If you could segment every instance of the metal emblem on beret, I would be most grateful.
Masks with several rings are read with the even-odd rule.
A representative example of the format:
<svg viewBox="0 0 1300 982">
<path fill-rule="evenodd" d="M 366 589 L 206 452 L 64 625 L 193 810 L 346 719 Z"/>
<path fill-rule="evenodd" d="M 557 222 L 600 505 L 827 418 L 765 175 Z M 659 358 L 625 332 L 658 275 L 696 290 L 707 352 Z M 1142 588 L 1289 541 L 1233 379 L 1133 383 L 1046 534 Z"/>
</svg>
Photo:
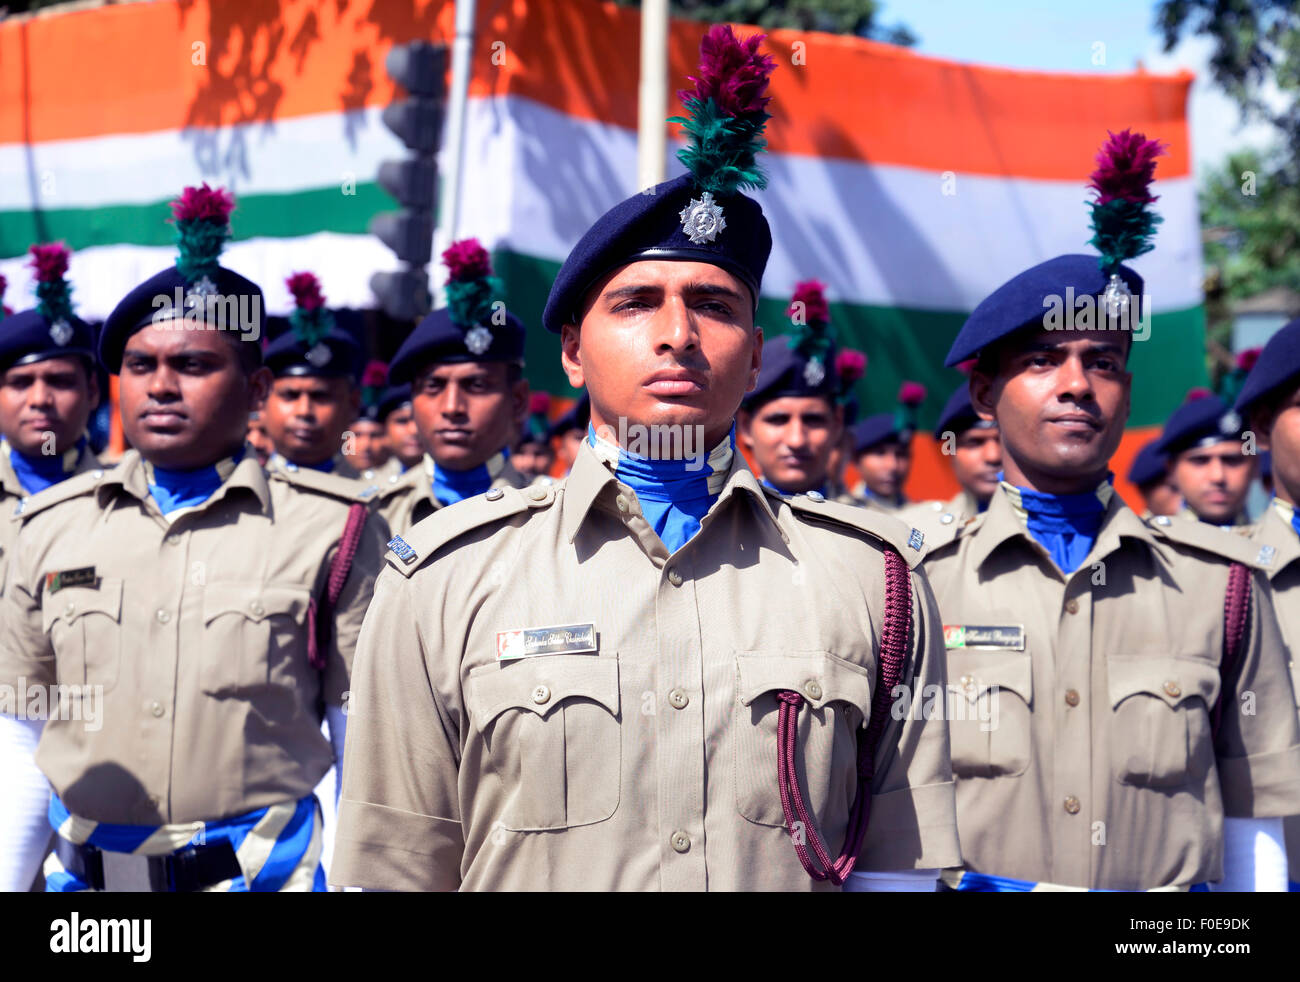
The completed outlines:
<svg viewBox="0 0 1300 982">
<path fill-rule="evenodd" d="M 1218 425 L 1220 433 L 1226 435 L 1230 435 L 1239 431 L 1242 425 L 1242 419 L 1239 413 L 1235 410 L 1229 410 L 1220 417 Z"/>
<path fill-rule="evenodd" d="M 467 349 L 476 356 L 480 356 L 486 352 L 492 343 L 492 334 L 489 329 L 481 325 L 477 325 L 466 333 L 464 341 Z"/>
<path fill-rule="evenodd" d="M 825 368 L 821 361 L 816 359 L 811 359 L 805 363 L 803 371 L 803 377 L 806 384 L 813 387 L 820 385 L 825 378 L 826 374 Z"/>
<path fill-rule="evenodd" d="M 1131 290 L 1118 273 L 1114 273 L 1110 276 L 1102 297 L 1108 316 L 1112 319 L 1122 318 L 1128 311 L 1132 296 Z"/>
<path fill-rule="evenodd" d="M 683 229 L 693 244 L 712 243 L 726 227 L 722 207 L 716 203 L 711 192 L 704 192 L 700 199 L 692 199 L 688 205 L 682 209 L 679 215 Z"/>
<path fill-rule="evenodd" d="M 60 347 L 66 346 L 73 337 L 74 331 L 70 324 L 65 320 L 60 318 L 51 325 L 48 332 L 52 340 Z"/>
<path fill-rule="evenodd" d="M 306 360 L 314 366 L 320 368 L 329 363 L 332 358 L 332 353 L 329 347 L 323 342 L 318 342 L 305 353 Z"/>
<path fill-rule="evenodd" d="M 217 285 L 205 274 L 201 279 L 192 284 L 186 294 L 187 298 L 192 297 L 206 298 L 218 295 Z"/>
</svg>

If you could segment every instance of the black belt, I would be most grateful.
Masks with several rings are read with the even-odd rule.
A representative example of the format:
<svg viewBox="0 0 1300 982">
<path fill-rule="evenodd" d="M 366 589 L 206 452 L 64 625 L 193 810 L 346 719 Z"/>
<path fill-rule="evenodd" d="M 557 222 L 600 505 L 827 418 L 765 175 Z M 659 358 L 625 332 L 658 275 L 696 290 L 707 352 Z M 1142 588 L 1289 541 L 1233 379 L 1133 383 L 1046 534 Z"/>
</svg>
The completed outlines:
<svg viewBox="0 0 1300 982">
<path fill-rule="evenodd" d="M 226 839 L 210 845 L 191 845 L 173 853 L 160 856 L 143 856 L 100 849 L 90 844 L 76 844 L 56 835 L 55 851 L 65 870 L 83 880 L 94 890 L 110 892 L 194 892 L 238 876 L 243 872 L 231 843 Z"/>
</svg>

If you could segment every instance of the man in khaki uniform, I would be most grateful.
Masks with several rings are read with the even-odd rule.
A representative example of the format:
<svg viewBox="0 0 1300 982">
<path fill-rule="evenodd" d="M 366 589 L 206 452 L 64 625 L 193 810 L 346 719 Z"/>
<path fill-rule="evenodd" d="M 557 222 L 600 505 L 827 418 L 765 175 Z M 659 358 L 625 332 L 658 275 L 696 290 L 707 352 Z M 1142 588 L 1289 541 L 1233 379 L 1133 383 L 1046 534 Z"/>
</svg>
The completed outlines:
<svg viewBox="0 0 1300 982">
<path fill-rule="evenodd" d="M 1248 453 L 1244 438 L 1245 424 L 1240 414 L 1207 390 L 1194 390 L 1186 402 L 1170 416 L 1156 445 L 1157 450 L 1165 457 L 1170 478 L 1183 498 L 1184 507 L 1179 514 L 1183 518 L 1231 529 L 1242 528 L 1243 534 L 1249 534 L 1245 502 L 1256 471 L 1257 453 Z"/>
<path fill-rule="evenodd" d="M 927 501 L 903 509 L 899 514 L 901 520 L 918 528 L 931 539 L 946 526 L 965 521 L 983 512 L 997 487 L 1002 464 L 1000 439 L 995 421 L 981 419 L 971 406 L 968 385 L 963 384 L 950 396 L 935 427 L 934 435 L 944 453 L 951 457 L 954 474 L 963 489 L 949 501 Z"/>
<path fill-rule="evenodd" d="M 98 353 L 120 380 L 122 423 L 132 449 L 115 469 L 77 476 L 27 502 L 9 590 L 0 605 L 0 683 L 22 693 L 58 685 L 58 695 L 34 758 L 55 791 L 49 816 L 60 837 L 46 871 L 50 890 L 322 890 L 320 817 L 311 791 L 333 762 L 330 743 L 321 732 L 321 707 L 341 730 L 350 658 L 373 584 L 383 539 L 347 484 L 313 472 L 267 475 L 243 442 L 248 407 L 266 393 L 270 375 L 260 364 L 261 290 L 191 244 L 220 242 L 230 198 L 207 188 L 189 190 L 176 208 L 184 263 L 156 275 L 124 297 L 103 327 Z M 155 298 L 172 296 L 178 287 L 190 297 L 185 310 L 160 317 Z M 194 330 L 191 314 L 211 329 Z M 342 589 L 327 582 L 338 572 Z"/>
<path fill-rule="evenodd" d="M 753 319 L 771 235 L 758 204 L 738 192 L 703 192 L 690 173 L 619 204 L 592 227 L 567 259 L 551 291 L 543 323 L 560 334 L 568 380 L 589 391 L 592 427 L 567 479 L 550 486 L 497 490 L 442 510 L 394 543 L 359 644 L 334 881 L 377 889 L 801 890 L 877 883 L 934 890 L 936 868 L 957 861 L 946 731 L 941 722 L 890 717 L 888 678 L 907 686 L 943 684 L 935 611 L 924 578 L 915 572 L 920 542 L 897 523 L 857 509 L 764 489 L 735 450 L 731 419 L 759 373 L 763 338 Z M 709 40 L 737 46 L 729 28 L 714 27 Z M 658 456 L 631 452 L 661 438 Z"/>
<path fill-rule="evenodd" d="M 852 431 L 854 461 L 862 481 L 852 490 L 860 503 L 871 509 L 893 515 L 910 504 L 903 490 L 911 469 L 911 444 L 913 433 L 910 428 L 899 425 L 894 411 L 872 415 L 855 424 Z"/>
<path fill-rule="evenodd" d="M 37 245 L 31 249 L 37 280 L 37 307 L 10 315 L 0 308 L 0 474 L 0 597 L 5 590 L 21 519 L 16 515 L 19 505 L 73 475 L 97 469 L 101 465 L 87 444 L 86 424 L 99 399 L 92 329 L 75 315 L 68 301 L 70 291 L 65 276 L 70 255 L 62 245 Z M 35 873 L 52 837 L 45 817 L 49 801 L 49 783 L 29 764 L 44 723 L 39 713 L 33 718 L 24 712 L 0 718 L 0 867 L 0 892 L 24 890 L 38 880 Z"/>
<path fill-rule="evenodd" d="M 943 618 L 950 690 L 948 701 L 964 870 L 944 877 L 958 890 L 1012 891 L 1063 887 L 1114 890 L 1189 889 L 1215 880 L 1232 889 L 1276 889 L 1283 882 L 1270 858 L 1281 850 L 1279 818 L 1300 807 L 1300 734 L 1278 626 L 1263 573 L 1248 569 L 1257 552 L 1243 540 L 1201 524 L 1161 517 L 1147 526 L 1125 506 L 1110 484 L 1107 464 L 1119 442 L 1129 410 L 1128 330 L 1043 331 L 1045 298 L 1064 295 L 1100 298 L 1111 288 L 1095 257 L 1075 255 L 1048 260 L 1014 278 L 983 301 L 967 321 L 947 358 L 951 365 L 979 355 L 969 389 L 977 412 L 998 422 L 1006 476 L 985 513 L 933 540 L 925 562 Z M 1225 602 L 1230 576 L 1239 577 L 1250 605 L 1245 635 L 1233 664 L 1225 667 Z M 1112 272 L 1134 304 L 1140 302 L 1143 281 L 1125 265 Z"/>
<path fill-rule="evenodd" d="M 511 465 L 509 443 L 529 410 L 529 385 L 523 377 L 524 325 L 499 301 L 500 283 L 492 275 L 488 254 L 475 239 L 454 243 L 443 254 L 449 269 L 448 305 L 427 315 L 403 343 L 390 364 L 389 377 L 394 384 L 410 385 L 411 408 L 423 447 L 428 451 L 420 463 L 379 483 L 376 506 L 393 533 L 402 535 L 437 509 L 497 487 L 526 487 L 532 480 Z"/>
<path fill-rule="evenodd" d="M 1259 561 L 1269 578 L 1290 662 L 1293 686 L 1300 694 L 1300 670 L 1296 667 L 1300 648 L 1300 464 L 1300 318 L 1281 328 L 1269 341 L 1246 380 L 1233 408 L 1244 415 L 1249 414 L 1251 429 L 1257 435 L 1260 448 L 1272 453 L 1275 496 L 1254 529 L 1253 542 L 1259 548 Z M 1289 890 L 1300 891 L 1300 817 L 1292 815 L 1284 821 L 1289 871 Z"/>
<path fill-rule="evenodd" d="M 1171 516 L 1179 513 L 1183 507 L 1182 497 L 1169 475 L 1165 459 L 1158 451 L 1158 438 L 1144 445 L 1135 457 L 1128 474 L 1128 481 L 1134 485 L 1142 496 L 1145 506 L 1140 517 L 1145 521 L 1161 515 Z"/>
</svg>

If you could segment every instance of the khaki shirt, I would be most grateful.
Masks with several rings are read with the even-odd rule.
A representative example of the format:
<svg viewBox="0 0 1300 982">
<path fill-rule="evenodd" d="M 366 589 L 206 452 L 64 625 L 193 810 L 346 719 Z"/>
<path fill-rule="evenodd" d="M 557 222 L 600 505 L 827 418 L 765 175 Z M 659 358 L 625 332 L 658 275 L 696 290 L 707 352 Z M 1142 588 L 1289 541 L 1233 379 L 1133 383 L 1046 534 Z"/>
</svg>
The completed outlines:
<svg viewBox="0 0 1300 982">
<path fill-rule="evenodd" d="M 21 516 L 16 513 L 18 503 L 33 497 L 22 485 L 10 461 L 6 443 L 0 442 L 0 598 L 5 594 L 7 579 L 7 569 L 12 556 L 21 523 Z M 102 463 L 87 447 L 83 452 L 79 452 L 69 476 L 102 469 Z"/>
<path fill-rule="evenodd" d="M 857 509 L 765 492 L 737 453 L 725 475 L 726 483 L 695 536 L 672 556 L 641 514 L 634 491 L 621 484 L 584 442 L 570 476 L 550 487 L 494 491 L 439 511 L 408 534 L 402 557 L 390 552 L 358 645 L 339 825 L 331 875 L 335 883 L 382 889 L 669 890 L 834 889 L 804 873 L 786 831 L 777 779 L 777 690 L 796 689 L 808 699 L 797 718 L 801 784 L 827 849 L 839 854 L 856 789 L 855 760 L 857 735 L 870 711 L 884 610 L 883 544 L 893 543 L 910 566 L 918 561 L 902 526 Z M 934 869 L 959 862 L 946 727 L 926 720 L 890 719 L 878 746 L 870 819 L 858 870 Z M 913 571 L 912 651 L 901 676 L 907 685 L 943 685 L 943 669 L 936 613 L 926 579 Z M 497 660 L 498 645 L 523 628 L 594 625 L 597 651 Z"/>
<path fill-rule="evenodd" d="M 953 757 L 962 848 L 967 868 L 985 874 L 1078 887 L 1125 890 L 1188 885 L 1221 878 L 1223 816 L 1271 817 L 1300 811 L 1300 732 L 1277 621 L 1262 572 L 1255 572 L 1248 644 L 1225 700 L 1222 731 L 1212 742 L 1209 709 L 1219 696 L 1225 595 L 1230 557 L 1251 564 L 1257 551 L 1242 539 L 1209 526 L 1165 518 L 1147 526 L 1113 493 L 1092 551 L 1076 571 L 1066 577 L 1028 532 L 1000 487 L 985 514 L 932 541 L 925 562 L 945 624 Z M 971 627 L 1003 628 L 973 642 Z"/>
<path fill-rule="evenodd" d="M 980 514 L 977 499 L 966 490 L 962 490 L 949 501 L 932 500 L 906 506 L 897 513 L 899 520 L 922 531 L 928 543 L 941 535 L 946 526 L 963 523 Z"/>
<path fill-rule="evenodd" d="M 377 510 L 394 534 L 403 534 L 417 523 L 444 506 L 435 498 L 433 490 L 434 460 L 427 454 L 421 466 L 412 467 L 400 475 L 393 475 L 379 484 L 379 491 L 373 498 Z M 491 488 L 526 488 L 532 481 L 511 465 L 505 454 L 496 454 L 487 464 L 492 479 Z"/>
<path fill-rule="evenodd" d="M 355 467 L 350 460 L 340 452 L 332 455 L 333 469 L 327 472 L 303 465 L 293 463 L 277 451 L 272 453 L 266 462 L 266 470 L 270 473 L 284 472 L 292 474 L 302 470 L 311 470 L 343 480 L 353 482 L 375 483 L 376 471 L 368 470 L 364 472 Z"/>
<path fill-rule="evenodd" d="M 1300 538 L 1283 513 L 1290 505 L 1274 498 L 1256 526 L 1251 541 L 1261 549 L 1257 560 L 1269 579 L 1283 638 L 1286 646 L 1293 687 L 1300 695 L 1300 670 L 1297 666 L 1297 658 L 1300 653 Z M 1300 883 L 1300 816 L 1290 816 L 1285 821 L 1286 841 L 1290 871 L 1289 878 L 1293 883 Z"/>
<path fill-rule="evenodd" d="M 323 598 L 329 568 L 352 501 L 351 486 L 314 472 L 266 475 L 250 451 L 208 501 L 167 521 L 148 492 L 143 461 L 130 450 L 116 469 L 74 477 L 28 501 L 9 588 L 0 604 L 0 683 L 17 687 L 54 684 L 91 687 L 80 700 L 82 719 L 52 718 L 45 728 L 34 759 L 73 814 L 98 821 L 139 825 L 214 820 L 309 794 L 332 765 L 331 746 L 322 734 L 318 704 L 344 701 L 351 656 L 381 559 L 383 539 L 372 521 L 367 524 L 335 613 L 323 675 L 309 665 L 306 654 L 308 601 Z M 49 574 L 89 568 L 94 582 L 47 589 Z M 97 726 L 86 724 L 97 709 Z"/>
</svg>

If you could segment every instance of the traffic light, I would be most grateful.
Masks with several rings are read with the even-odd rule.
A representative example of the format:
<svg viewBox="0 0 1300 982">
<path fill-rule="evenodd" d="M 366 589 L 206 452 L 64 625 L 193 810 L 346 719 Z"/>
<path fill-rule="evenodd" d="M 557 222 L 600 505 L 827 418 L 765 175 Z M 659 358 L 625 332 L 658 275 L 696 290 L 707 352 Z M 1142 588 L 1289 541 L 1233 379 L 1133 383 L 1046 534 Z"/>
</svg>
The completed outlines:
<svg viewBox="0 0 1300 982">
<path fill-rule="evenodd" d="M 406 90 L 407 98 L 395 101 L 382 111 L 382 120 L 411 152 L 407 158 L 381 163 L 377 178 L 379 185 L 400 204 L 400 210 L 373 216 L 368 229 L 395 253 L 404 266 L 399 271 L 375 273 L 370 280 L 371 289 L 382 308 L 392 317 L 404 320 L 418 319 L 432 307 L 426 266 L 431 259 L 437 179 L 435 155 L 442 134 L 446 48 L 424 40 L 392 47 L 384 63 L 391 79 Z"/>
</svg>

